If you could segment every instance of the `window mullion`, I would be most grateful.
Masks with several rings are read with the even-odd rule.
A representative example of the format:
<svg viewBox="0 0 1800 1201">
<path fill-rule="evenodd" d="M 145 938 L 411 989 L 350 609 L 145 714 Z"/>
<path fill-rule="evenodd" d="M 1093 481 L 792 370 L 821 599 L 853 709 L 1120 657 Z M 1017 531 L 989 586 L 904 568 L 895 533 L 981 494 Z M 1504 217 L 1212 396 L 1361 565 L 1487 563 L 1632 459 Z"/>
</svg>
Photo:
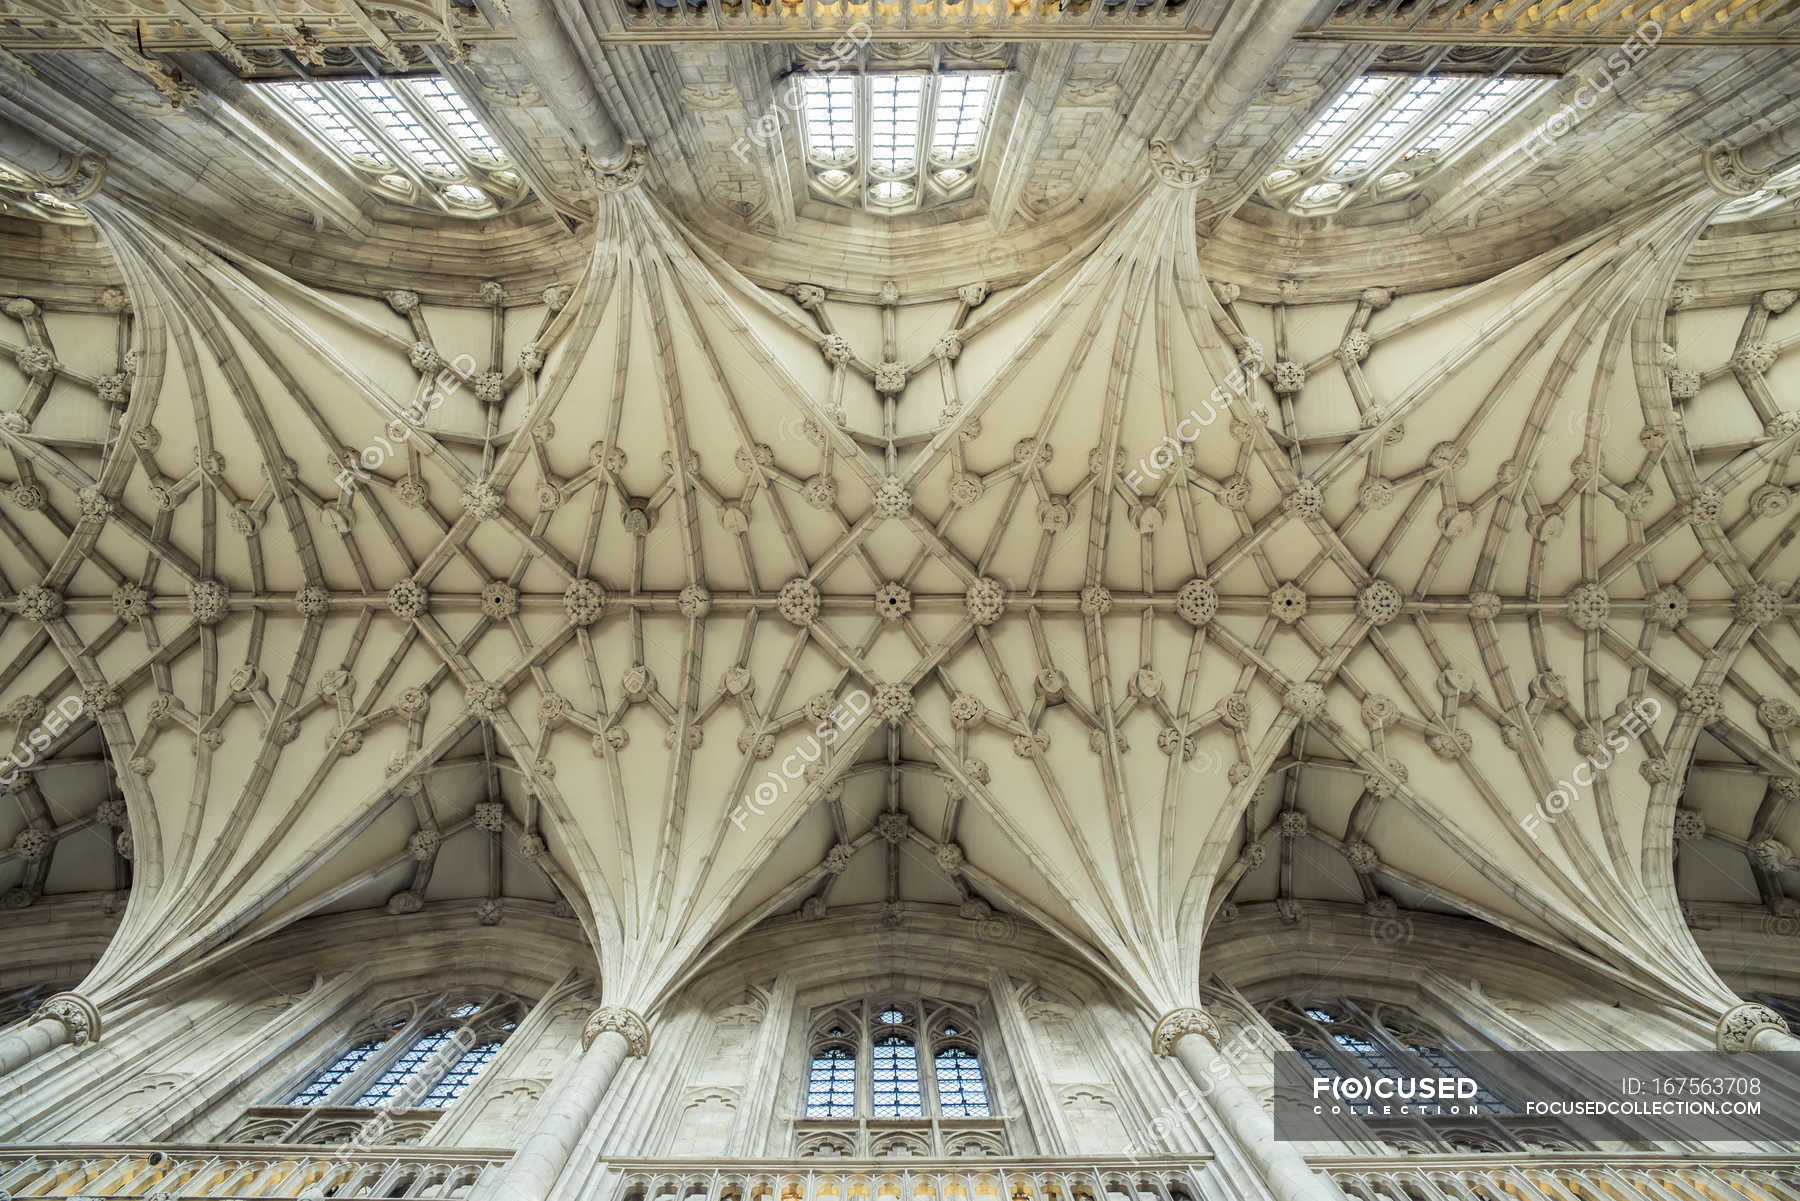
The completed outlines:
<svg viewBox="0 0 1800 1201">
<path fill-rule="evenodd" d="M 403 1030 L 390 1033 L 379 1050 L 346 1077 L 336 1090 L 320 1102 L 324 1106 L 342 1106 L 359 1096 L 371 1080 L 378 1079 L 380 1074 L 412 1045 L 418 1036 L 416 1032 L 423 1021 L 410 1022 Z"/>
<path fill-rule="evenodd" d="M 927 160 L 932 152 L 937 105 L 942 75 L 934 73 L 927 76 L 922 87 L 915 136 L 912 212 L 923 208 L 928 172 Z"/>
<path fill-rule="evenodd" d="M 1362 172 L 1347 183 L 1346 197 L 1353 197 L 1364 191 L 1398 162 L 1446 116 L 1464 101 L 1481 89 L 1488 81 L 1484 79 L 1465 80 L 1465 86 L 1451 89 L 1430 108 L 1412 121 L 1408 128 L 1393 138 L 1388 148 L 1373 158 Z"/>
<path fill-rule="evenodd" d="M 408 151 L 389 135 L 385 127 L 354 98 L 339 95 L 332 84 L 321 88 L 327 100 L 348 120 L 385 151 L 394 171 L 381 173 L 401 173 L 436 198 L 436 189 L 430 179 Z"/>
<path fill-rule="evenodd" d="M 409 113 L 440 145 L 456 162 L 464 179 L 480 181 L 486 185 L 486 170 L 473 159 L 460 140 L 445 127 L 430 106 L 411 89 L 397 82 L 389 88 Z"/>
<path fill-rule="evenodd" d="M 854 99 L 857 132 L 856 141 L 858 163 L 859 203 L 867 206 L 871 185 L 870 169 L 872 160 L 871 144 L 872 138 L 872 77 L 867 74 L 858 76 Z M 872 1048 L 872 1037 L 869 1033 L 868 1016 L 865 1003 L 865 1040 Z"/>
</svg>

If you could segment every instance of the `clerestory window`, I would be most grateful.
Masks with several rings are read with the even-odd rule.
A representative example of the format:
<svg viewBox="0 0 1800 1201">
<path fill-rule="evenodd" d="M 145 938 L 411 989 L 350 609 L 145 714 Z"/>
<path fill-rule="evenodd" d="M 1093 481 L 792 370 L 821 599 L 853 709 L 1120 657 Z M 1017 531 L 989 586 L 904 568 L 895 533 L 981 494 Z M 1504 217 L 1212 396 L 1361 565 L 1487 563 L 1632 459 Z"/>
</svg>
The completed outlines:
<svg viewBox="0 0 1800 1201">
<path fill-rule="evenodd" d="M 1326 105 L 1294 142 L 1279 165 L 1261 183 L 1264 198 L 1299 214 L 1316 215 L 1335 211 L 1363 199 L 1389 199 L 1409 191 L 1442 164 L 1470 147 L 1550 84 L 1545 77 L 1503 74 L 1494 76 L 1370 73 L 1357 77 Z"/>
<path fill-rule="evenodd" d="M 971 1018 L 955 1007 L 923 999 L 884 999 L 833 1008 L 814 1021 L 809 1052 L 809 1067 L 802 1112 L 806 1118 L 982 1118 L 994 1116 L 979 1035 Z"/>
<path fill-rule="evenodd" d="M 386 199 L 459 216 L 484 216 L 512 206 L 526 196 L 523 182 L 501 143 L 450 81 L 437 75 L 399 78 L 287 81 L 257 85 L 280 112 L 355 173 L 372 192 Z"/>
<path fill-rule="evenodd" d="M 484 996 L 473 999 L 439 999 L 423 1004 L 406 1003 L 376 1017 L 281 1094 L 275 1104 L 295 1107 L 408 1108 L 445 1108 L 462 1095 L 492 1062 L 521 1017 L 521 1004 L 506 996 Z"/>
<path fill-rule="evenodd" d="M 999 71 L 921 71 L 820 72 L 801 75 L 800 119 L 812 193 L 820 199 L 889 215 L 912 211 L 965 196 L 973 189 L 976 170 L 984 151 L 1002 75 Z"/>
</svg>

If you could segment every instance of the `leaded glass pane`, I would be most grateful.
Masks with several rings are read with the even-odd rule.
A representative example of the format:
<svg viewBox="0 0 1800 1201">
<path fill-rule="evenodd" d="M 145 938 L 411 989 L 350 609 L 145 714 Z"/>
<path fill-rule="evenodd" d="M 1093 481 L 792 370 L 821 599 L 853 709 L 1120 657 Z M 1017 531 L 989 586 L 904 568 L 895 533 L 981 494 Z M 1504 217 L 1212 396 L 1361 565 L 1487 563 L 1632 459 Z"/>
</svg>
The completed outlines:
<svg viewBox="0 0 1800 1201">
<path fill-rule="evenodd" d="M 982 1117 L 991 1116 L 984 1075 L 977 1055 L 963 1048 L 951 1047 L 939 1050 L 934 1061 L 935 1077 L 941 1116 L 949 1117 Z"/>
<path fill-rule="evenodd" d="M 923 1102 L 916 1049 L 912 1039 L 900 1035 L 887 1035 L 875 1041 L 873 1048 L 872 1078 L 873 1114 L 879 1117 L 924 1117 Z"/>
<path fill-rule="evenodd" d="M 382 127 L 384 131 L 416 165 L 428 174 L 441 179 L 455 179 L 463 173 L 455 158 L 434 135 L 422 125 L 388 84 L 380 81 L 358 80 L 345 83 L 344 88 Z"/>
<path fill-rule="evenodd" d="M 321 1104 L 358 1069 L 376 1055 L 385 1044 L 385 1040 L 376 1039 L 363 1042 L 347 1050 L 316 1076 L 290 1100 L 290 1104 L 298 1106 L 315 1106 Z"/>
<path fill-rule="evenodd" d="M 805 1115 L 810 1118 L 854 1117 L 856 1110 L 855 1057 L 842 1048 L 828 1048 L 813 1056 L 809 1073 Z"/>
<path fill-rule="evenodd" d="M 419 1104 L 422 1108 L 444 1108 L 461 1096 L 495 1058 L 502 1044 L 498 1039 L 474 1047 L 463 1053 Z"/>
<path fill-rule="evenodd" d="M 390 1064 L 374 1083 L 352 1103 L 359 1107 L 373 1107 L 389 1103 L 402 1092 L 408 1082 L 452 1037 L 452 1030 L 444 1030 L 422 1037 Z"/>
</svg>

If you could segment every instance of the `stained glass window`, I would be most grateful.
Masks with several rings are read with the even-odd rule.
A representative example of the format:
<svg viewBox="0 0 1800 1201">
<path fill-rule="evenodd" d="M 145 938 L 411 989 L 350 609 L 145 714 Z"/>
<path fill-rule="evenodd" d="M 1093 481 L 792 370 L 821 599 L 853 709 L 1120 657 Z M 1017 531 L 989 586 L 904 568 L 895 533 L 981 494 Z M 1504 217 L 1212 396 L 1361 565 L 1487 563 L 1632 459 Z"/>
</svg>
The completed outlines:
<svg viewBox="0 0 1800 1201">
<path fill-rule="evenodd" d="M 507 160 L 505 152 L 483 123 L 451 85 L 441 77 L 409 80 L 407 86 L 426 103 L 452 137 L 469 152 L 490 162 L 501 163 Z"/>
<path fill-rule="evenodd" d="M 485 214 L 524 198 L 528 190 L 498 138 L 449 79 L 434 76 L 399 79 L 318 80 L 257 85 L 278 101 L 275 106 L 362 176 L 384 199 L 406 203 L 434 202 L 435 209 L 464 215 Z"/>
<path fill-rule="evenodd" d="M 1287 152 L 1287 159 L 1298 161 L 1307 159 L 1320 153 L 1340 135 L 1360 113 L 1390 86 L 1391 79 L 1377 76 L 1365 75 L 1352 82 L 1315 120 Z"/>
<path fill-rule="evenodd" d="M 388 84 L 380 81 L 358 80 L 344 84 L 345 90 L 362 105 L 412 162 L 430 175 L 446 179 L 459 177 L 461 170 L 455 158 L 435 135 L 428 131 L 409 110 Z"/>
<path fill-rule="evenodd" d="M 941 76 L 938 85 L 931 148 L 934 156 L 946 162 L 957 161 L 976 152 L 980 145 L 988 114 L 994 76 L 964 73 Z"/>
<path fill-rule="evenodd" d="M 1373 72 L 1353 79 L 1325 106 L 1288 149 L 1282 166 L 1263 177 L 1263 195 L 1302 212 L 1333 212 L 1369 194 L 1388 198 L 1420 183 L 1438 163 L 1476 140 L 1549 85 L 1547 78 L 1529 76 L 1407 75 Z"/>
<path fill-rule="evenodd" d="M 848 162 L 855 158 L 856 148 L 855 81 L 853 77 L 837 74 L 806 76 L 804 82 L 804 118 L 807 149 L 814 155 L 833 162 Z"/>
<path fill-rule="evenodd" d="M 910 170 L 916 163 L 920 115 L 924 89 L 924 77 L 919 75 L 882 74 L 870 79 L 870 159 L 874 166 L 885 171 L 897 172 Z"/>
<path fill-rule="evenodd" d="M 353 161 L 383 168 L 391 163 L 388 157 L 337 105 L 320 85 L 308 83 L 279 83 L 271 85 L 274 92 L 286 100 L 311 128 L 335 148 Z"/>
<path fill-rule="evenodd" d="M 321 1104 L 358 1069 L 378 1053 L 385 1044 L 385 1039 L 372 1039 L 358 1044 L 345 1051 L 320 1072 L 288 1102 L 298 1106 L 315 1106 Z"/>
</svg>

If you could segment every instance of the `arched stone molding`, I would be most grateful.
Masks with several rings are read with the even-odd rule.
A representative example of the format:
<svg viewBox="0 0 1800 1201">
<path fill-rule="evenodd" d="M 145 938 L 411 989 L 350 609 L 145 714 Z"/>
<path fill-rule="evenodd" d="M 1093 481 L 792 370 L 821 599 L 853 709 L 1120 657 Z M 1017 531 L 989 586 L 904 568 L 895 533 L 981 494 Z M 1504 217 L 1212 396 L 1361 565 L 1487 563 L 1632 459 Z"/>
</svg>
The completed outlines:
<svg viewBox="0 0 1800 1201">
<path fill-rule="evenodd" d="M 1396 938 L 1356 906 L 1311 902 L 1303 929 L 1286 926 L 1272 905 L 1244 906 L 1233 920 L 1217 927 L 1208 945 L 1208 969 L 1250 1005 L 1324 986 L 1409 1006 L 1441 1027 L 1500 1045 L 1554 1050 L 1644 1050 L 1683 1045 L 1699 1049 L 1711 1045 L 1692 1015 L 1584 971 L 1543 948 L 1471 919 L 1416 912 L 1405 915 L 1404 937 Z M 1579 981 L 1578 1000 L 1571 997 L 1570 981 Z"/>
<path fill-rule="evenodd" d="M 106 1014 L 106 1039 L 72 1062 L 49 1057 L 0 1082 L 0 1103 L 22 1127 L 44 1137 L 75 1131 L 90 1139 L 214 1139 L 252 1107 L 265 1104 L 288 1083 L 380 1013 L 405 1018 L 414 1002 L 457 988 L 499 991 L 536 1003 L 470 1093 L 471 1107 L 450 1111 L 428 1142 L 454 1142 L 486 1089 L 505 1087 L 525 1066 L 554 1001 L 582 983 L 565 965 L 592 959 L 574 926 L 540 904 L 534 912 L 523 906 L 506 928 L 420 924 L 370 910 L 305 920 L 232 955 L 218 957 L 160 983 Z M 113 1088 L 129 1090 L 176 1062 L 193 1066 L 193 1080 L 126 1119 L 105 1101 Z"/>
</svg>

